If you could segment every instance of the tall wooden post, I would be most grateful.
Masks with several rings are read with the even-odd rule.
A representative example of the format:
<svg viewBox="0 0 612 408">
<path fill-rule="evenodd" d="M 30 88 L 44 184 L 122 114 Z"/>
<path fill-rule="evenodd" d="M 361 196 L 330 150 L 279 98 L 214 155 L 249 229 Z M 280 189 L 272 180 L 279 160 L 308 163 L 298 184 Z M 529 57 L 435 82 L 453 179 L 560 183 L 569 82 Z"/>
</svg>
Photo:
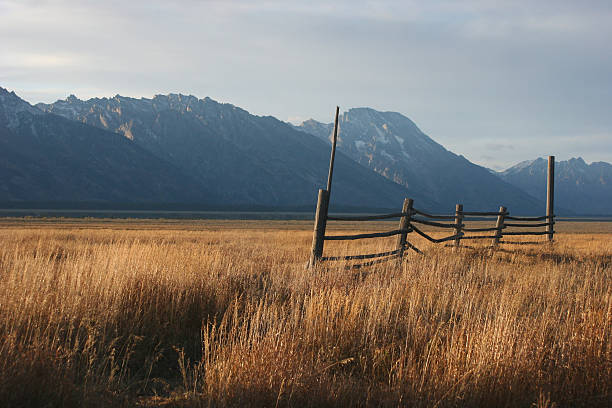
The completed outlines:
<svg viewBox="0 0 612 408">
<path fill-rule="evenodd" d="M 408 229 L 410 225 L 410 221 L 412 213 L 413 203 L 413 199 L 406 198 L 403 203 L 402 211 L 405 215 L 400 219 L 399 230 L 403 231 L 398 236 L 397 247 L 399 259 L 403 257 L 404 252 L 407 240 Z"/>
<path fill-rule="evenodd" d="M 499 214 L 497 218 L 496 225 L 496 230 L 495 237 L 493 238 L 492 245 L 496 247 L 499 243 L 502 237 L 502 231 L 504 227 L 504 222 L 506 210 L 506 207 L 502 206 L 500 206 L 499 210 Z"/>
<path fill-rule="evenodd" d="M 338 126 L 339 108 L 337 105 L 336 109 L 331 153 L 327 184 L 327 190 L 319 189 L 315 217 L 311 255 L 309 263 L 309 267 L 311 268 L 315 266 L 321 258 L 323 254 L 325 233 L 329 207 L 332 183 L 333 172 L 337 142 Z"/>
<path fill-rule="evenodd" d="M 463 215 L 463 205 L 461 204 L 456 204 L 455 217 L 455 233 L 458 237 L 454 240 L 454 243 L 455 247 L 459 247 L 461 238 L 460 235 L 462 231 Z"/>
<path fill-rule="evenodd" d="M 327 188 L 328 195 L 331 194 L 332 180 L 334 164 L 336 149 L 338 129 L 338 125 L 339 107 L 337 106 L 336 108 L 334 125 L 332 145 L 332 149 L 331 153 L 329 169 L 328 175 Z"/>
<path fill-rule="evenodd" d="M 328 203 L 329 203 L 329 195 L 327 191 L 319 188 L 318 194 L 318 198 L 315 217 L 312 246 L 311 251 L 311 255 L 309 263 L 310 268 L 314 267 L 318 262 L 322 256 L 323 252 L 325 231 L 326 227 Z"/>
<path fill-rule="evenodd" d="M 554 230 L 553 226 L 554 218 L 554 178 L 555 156 L 549 156 L 548 159 L 547 187 L 547 202 L 546 209 L 547 223 L 546 230 L 548 233 L 548 241 L 552 243 L 554 236 Z"/>
</svg>

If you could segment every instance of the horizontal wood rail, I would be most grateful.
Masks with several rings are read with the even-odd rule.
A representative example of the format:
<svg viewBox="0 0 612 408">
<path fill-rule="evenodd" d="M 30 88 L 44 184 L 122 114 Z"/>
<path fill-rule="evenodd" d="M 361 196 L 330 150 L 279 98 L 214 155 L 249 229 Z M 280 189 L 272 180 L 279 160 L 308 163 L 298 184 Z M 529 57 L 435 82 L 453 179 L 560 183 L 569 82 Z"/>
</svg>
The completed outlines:
<svg viewBox="0 0 612 408">
<path fill-rule="evenodd" d="M 445 215 L 440 215 L 430 214 L 417 209 L 414 209 L 414 213 L 417 214 L 421 215 L 428 218 L 446 220 L 454 220 L 455 218 L 453 214 L 453 216 Z"/>
<path fill-rule="evenodd" d="M 464 226 L 464 224 L 444 223 L 440 223 L 432 221 L 429 221 L 421 219 L 414 219 L 414 218 L 410 220 L 413 222 L 418 223 L 426 225 L 444 228 L 455 228 L 458 226 Z"/>
<path fill-rule="evenodd" d="M 370 259 L 398 254 L 401 250 L 397 249 L 396 250 L 378 253 L 373 254 L 359 255 L 340 256 L 324 257 L 321 258 L 322 261 L 334 261 L 349 260 L 366 259 Z"/>
<path fill-rule="evenodd" d="M 463 231 L 472 232 L 486 232 L 495 231 L 499 228 L 493 227 L 489 227 L 485 228 L 464 228 Z M 504 227 L 505 229 L 505 226 Z"/>
<path fill-rule="evenodd" d="M 547 219 L 552 219 L 556 216 L 554 215 L 547 215 L 543 216 L 537 217 L 532 217 L 512 216 L 506 216 L 506 219 L 510 220 L 521 221 L 539 221 Z"/>
<path fill-rule="evenodd" d="M 380 220 L 385 219 L 398 218 L 410 215 L 407 213 L 400 212 L 402 213 L 396 213 L 379 215 L 365 216 L 330 216 L 326 219 L 336 221 L 361 221 Z"/>
<path fill-rule="evenodd" d="M 470 212 L 463 212 L 464 217 L 465 216 L 476 216 L 483 217 L 494 216 L 496 217 L 502 215 L 506 215 L 509 213 L 505 212 L 484 212 L 472 211 Z"/>
<path fill-rule="evenodd" d="M 509 241 L 503 240 L 499 242 L 503 244 L 516 245 L 533 245 L 548 244 L 548 242 L 546 241 Z"/>
<path fill-rule="evenodd" d="M 353 240 L 369 238 L 387 237 L 401 234 L 405 232 L 406 233 L 410 232 L 410 230 L 391 230 L 393 231 L 374 233 L 369 233 L 349 235 L 325 236 L 323 240 Z"/>
<path fill-rule="evenodd" d="M 504 232 L 503 236 L 504 235 L 547 235 L 550 233 L 547 231 L 525 231 L 523 232 Z"/>
<path fill-rule="evenodd" d="M 556 224 L 554 223 L 556 222 L 548 222 L 544 223 L 531 224 L 513 223 L 505 223 L 505 226 L 510 227 L 517 227 L 530 228 L 543 227 Z"/>
</svg>

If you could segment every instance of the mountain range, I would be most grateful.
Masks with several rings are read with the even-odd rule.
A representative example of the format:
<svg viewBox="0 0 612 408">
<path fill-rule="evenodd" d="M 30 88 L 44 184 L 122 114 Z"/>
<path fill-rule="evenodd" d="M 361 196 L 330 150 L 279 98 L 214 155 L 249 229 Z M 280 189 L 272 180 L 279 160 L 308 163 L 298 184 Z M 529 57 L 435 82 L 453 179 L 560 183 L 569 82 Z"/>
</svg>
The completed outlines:
<svg viewBox="0 0 612 408">
<path fill-rule="evenodd" d="M 612 215 L 612 165 L 604 162 L 594 162 L 588 165 L 581 157 L 555 163 L 555 201 L 557 205 L 569 209 L 577 214 Z M 497 174 L 504 180 L 522 189 L 533 196 L 541 200 L 545 200 L 546 194 L 547 160 L 540 158 L 533 160 L 525 161 Z"/>
<path fill-rule="evenodd" d="M 10 150 L 0 169 L 0 201 L 95 201 L 157 203 L 190 203 L 208 208 L 272 208 L 311 209 L 316 201 L 316 190 L 326 182 L 329 151 L 324 142 L 311 135 L 307 135 L 272 117 L 258 117 L 232 105 L 181 95 L 159 95 L 152 99 L 116 97 L 81 101 L 74 97 L 48 105 L 32 106 L 6 90 L 2 90 L 1 111 L 6 119 L 1 123 L 2 141 Z M 346 208 L 396 208 L 409 193 L 406 189 L 365 168 L 341 153 L 336 158 L 336 179 L 331 205 Z M 28 161 L 11 152 L 24 152 Z M 30 125 L 31 121 L 40 122 L 36 128 Z M 58 123 L 64 127 L 63 132 L 56 129 Z M 63 190 L 55 187 L 63 182 Z M 38 163 L 36 168 L 26 163 Z"/>
<path fill-rule="evenodd" d="M 160 95 L 138 99 L 119 96 L 81 100 L 73 96 L 48 104 L 31 105 L 13 93 L 0 88 L 0 202 L 111 203 L 131 203 L 137 206 L 172 203 L 207 208 L 313 209 L 317 188 L 323 188 L 327 177 L 332 124 L 309 120 L 296 127 L 269 116 L 256 116 L 236 106 L 179 94 Z M 466 210 L 495 210 L 505 204 L 513 214 L 543 214 L 545 192 L 536 161 L 527 173 L 525 163 L 500 173 L 493 172 L 449 151 L 426 135 L 409 119 L 398 113 L 355 108 L 341 114 L 339 120 L 339 140 L 332 197 L 332 209 L 362 210 L 398 208 L 404 197 L 413 197 L 416 207 L 432 211 L 452 212 L 455 203 L 463 203 Z M 601 177 L 584 176 L 585 172 L 560 170 L 557 179 L 558 205 L 578 213 L 612 213 L 609 205 L 601 208 L 571 201 L 573 176 L 581 175 L 584 197 L 606 197 L 610 189 L 609 165 L 595 163 L 589 166 L 582 161 L 587 170 L 601 169 Z"/>
</svg>

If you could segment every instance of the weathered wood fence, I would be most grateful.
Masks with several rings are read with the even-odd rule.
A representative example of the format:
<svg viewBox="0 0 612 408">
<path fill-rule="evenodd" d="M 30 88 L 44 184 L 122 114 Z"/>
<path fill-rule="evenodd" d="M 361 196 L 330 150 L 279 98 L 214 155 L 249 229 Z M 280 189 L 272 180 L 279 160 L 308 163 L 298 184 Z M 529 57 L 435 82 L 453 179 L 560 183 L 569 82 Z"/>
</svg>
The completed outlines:
<svg viewBox="0 0 612 408">
<path fill-rule="evenodd" d="M 553 214 L 536 217 L 511 216 L 507 209 L 503 206 L 496 212 L 470 211 L 464 211 L 462 204 L 457 204 L 455 214 L 430 214 L 413 207 L 414 201 L 406 198 L 401 212 L 388 214 L 365 216 L 338 216 L 330 215 L 323 221 L 322 212 L 318 212 L 314 234 L 310 265 L 313 266 L 320 262 L 331 261 L 373 260 L 366 262 L 347 266 L 347 268 L 358 268 L 372 265 L 394 259 L 401 259 L 405 251 L 409 249 L 421 253 L 419 249 L 408 241 L 409 234 L 414 233 L 433 243 L 437 244 L 452 241 L 450 246 L 461 247 L 462 241 L 473 240 L 491 240 L 491 247 L 495 247 L 500 244 L 539 244 L 553 241 L 554 233 L 553 227 L 555 223 Z M 323 256 L 324 241 L 354 240 L 388 237 L 398 236 L 395 249 L 384 252 L 360 255 L 336 256 Z M 330 221 L 350 221 L 354 222 L 400 218 L 398 229 L 383 232 L 365 233 L 346 235 L 325 235 L 325 225 Z M 434 227 L 444 230 L 451 230 L 450 234 L 440 238 L 434 238 L 430 233 L 423 231 L 422 226 Z M 495 220 L 495 225 L 488 227 L 467 227 L 465 222 Z M 545 236 L 549 238 L 544 241 L 516 241 L 511 239 L 520 236 Z M 324 190 L 320 190 L 319 197 L 325 197 Z M 483 235 L 474 233 L 489 233 Z M 543 227 L 547 229 L 537 230 Z"/>
<path fill-rule="evenodd" d="M 498 212 L 464 211 L 462 204 L 456 204 L 455 213 L 448 215 L 430 214 L 415 208 L 413 199 L 405 198 L 401 212 L 388 214 L 361 216 L 330 216 L 328 213 L 337 140 L 339 107 L 336 107 L 327 189 L 319 189 L 314 225 L 313 237 L 309 267 L 313 267 L 321 262 L 334 261 L 372 260 L 348 266 L 346 268 L 358 268 L 396 259 L 401 259 L 408 248 L 422 254 L 422 252 L 407 240 L 408 234 L 413 232 L 433 243 L 455 242 L 450 246 L 461 247 L 461 240 L 491 240 L 492 247 L 502 244 L 528 244 L 553 242 L 554 234 L 554 156 L 549 156 L 548 162 L 546 215 L 534 217 L 511 216 L 506 207 L 501 206 Z M 325 241 L 354 240 L 388 237 L 397 236 L 397 242 L 394 250 L 384 252 L 358 255 L 336 256 L 323 256 Z M 347 235 L 326 235 L 327 221 L 368 221 L 400 218 L 398 228 L 390 231 Z M 442 238 L 434 238 L 416 225 L 423 225 L 452 230 L 452 234 Z M 495 218 L 496 222 L 494 227 L 467 227 L 465 221 Z M 520 236 L 536 236 L 547 235 L 548 241 L 512 241 L 505 238 Z M 485 235 L 468 235 L 477 232 L 491 234 Z M 532 229 L 546 227 L 545 231 Z"/>
</svg>

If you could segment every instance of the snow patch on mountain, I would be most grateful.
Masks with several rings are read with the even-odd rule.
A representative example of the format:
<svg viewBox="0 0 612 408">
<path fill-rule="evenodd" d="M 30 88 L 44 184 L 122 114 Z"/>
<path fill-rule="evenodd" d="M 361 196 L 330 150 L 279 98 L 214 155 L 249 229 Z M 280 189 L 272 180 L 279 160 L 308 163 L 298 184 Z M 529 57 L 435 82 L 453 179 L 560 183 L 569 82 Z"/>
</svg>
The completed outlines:
<svg viewBox="0 0 612 408">
<path fill-rule="evenodd" d="M 384 132 L 374 123 L 371 124 L 374 130 L 376 131 L 377 135 L 376 141 L 384 144 L 388 144 L 390 142 L 389 141 Z"/>
<path fill-rule="evenodd" d="M 365 146 L 365 142 L 361 140 L 357 140 L 353 142 L 358 150 L 363 150 Z"/>
</svg>

